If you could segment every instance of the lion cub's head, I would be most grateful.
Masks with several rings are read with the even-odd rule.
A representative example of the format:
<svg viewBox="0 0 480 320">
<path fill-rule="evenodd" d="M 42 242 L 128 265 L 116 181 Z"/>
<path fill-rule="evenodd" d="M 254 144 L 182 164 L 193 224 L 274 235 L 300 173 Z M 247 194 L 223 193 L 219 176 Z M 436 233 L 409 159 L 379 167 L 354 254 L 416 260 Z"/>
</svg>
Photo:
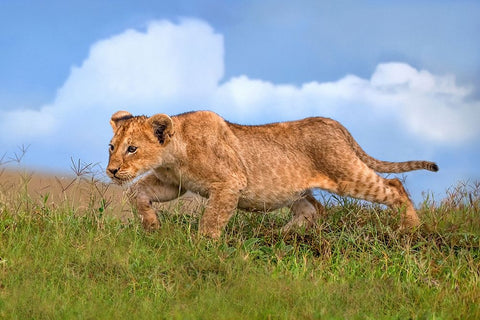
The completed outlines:
<svg viewBox="0 0 480 320">
<path fill-rule="evenodd" d="M 129 113 L 125 111 L 119 111 L 112 115 L 110 123 L 113 129 L 114 135 L 109 145 L 109 161 L 106 173 L 113 181 L 120 184 L 130 180 L 143 173 L 158 166 L 162 159 L 163 152 L 173 136 L 173 123 L 171 118 L 164 114 L 158 114 L 151 117 L 141 116 L 133 116 Z"/>
</svg>

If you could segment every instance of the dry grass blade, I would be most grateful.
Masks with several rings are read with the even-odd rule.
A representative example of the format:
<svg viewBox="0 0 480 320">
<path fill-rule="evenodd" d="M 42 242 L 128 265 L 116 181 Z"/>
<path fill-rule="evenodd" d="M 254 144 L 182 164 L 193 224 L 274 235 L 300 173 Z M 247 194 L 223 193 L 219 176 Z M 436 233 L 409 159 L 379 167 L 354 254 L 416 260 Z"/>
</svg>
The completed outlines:
<svg viewBox="0 0 480 320">
<path fill-rule="evenodd" d="M 91 174 L 93 173 L 92 168 L 93 164 L 91 163 L 85 163 L 78 159 L 75 161 L 72 156 L 70 159 L 71 161 L 71 165 L 70 167 L 71 169 L 77 177 L 80 177 Z"/>
<path fill-rule="evenodd" d="M 25 145 L 22 144 L 22 145 L 18 147 L 19 151 L 20 152 L 14 152 L 13 157 L 9 157 L 9 161 L 7 162 L 15 162 L 19 165 L 25 156 L 30 146 L 30 145 L 25 146 Z"/>
</svg>

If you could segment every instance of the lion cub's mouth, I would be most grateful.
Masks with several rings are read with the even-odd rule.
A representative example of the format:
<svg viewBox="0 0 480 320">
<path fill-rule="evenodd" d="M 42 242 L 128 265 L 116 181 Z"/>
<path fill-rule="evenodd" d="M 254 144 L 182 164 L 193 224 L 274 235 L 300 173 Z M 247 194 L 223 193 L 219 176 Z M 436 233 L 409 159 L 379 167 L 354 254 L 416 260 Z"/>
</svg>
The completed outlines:
<svg viewBox="0 0 480 320">
<path fill-rule="evenodd" d="M 107 174 L 112 181 L 114 183 L 121 186 L 130 185 L 134 183 L 140 179 L 145 176 L 146 172 L 136 172 L 136 174 L 132 174 L 124 172 L 118 172 L 112 173 L 107 170 Z"/>
<path fill-rule="evenodd" d="M 118 185 L 123 185 L 129 182 L 130 181 L 132 180 L 130 179 L 124 179 L 117 177 L 110 177 L 112 181 L 113 182 Z"/>
<path fill-rule="evenodd" d="M 119 175 L 118 173 L 113 174 L 109 172 L 107 172 L 107 174 L 109 177 L 115 184 L 122 185 L 126 184 L 134 180 L 136 176 L 132 175 L 126 174 Z"/>
</svg>

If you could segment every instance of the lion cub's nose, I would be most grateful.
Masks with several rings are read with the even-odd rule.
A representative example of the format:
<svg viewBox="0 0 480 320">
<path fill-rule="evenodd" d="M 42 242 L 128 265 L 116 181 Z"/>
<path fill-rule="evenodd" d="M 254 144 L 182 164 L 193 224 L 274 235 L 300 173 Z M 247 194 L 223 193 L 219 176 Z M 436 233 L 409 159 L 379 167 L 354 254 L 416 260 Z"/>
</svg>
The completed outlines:
<svg viewBox="0 0 480 320">
<path fill-rule="evenodd" d="M 117 168 L 108 168 L 108 171 L 113 175 L 114 175 L 120 170 Z"/>
</svg>

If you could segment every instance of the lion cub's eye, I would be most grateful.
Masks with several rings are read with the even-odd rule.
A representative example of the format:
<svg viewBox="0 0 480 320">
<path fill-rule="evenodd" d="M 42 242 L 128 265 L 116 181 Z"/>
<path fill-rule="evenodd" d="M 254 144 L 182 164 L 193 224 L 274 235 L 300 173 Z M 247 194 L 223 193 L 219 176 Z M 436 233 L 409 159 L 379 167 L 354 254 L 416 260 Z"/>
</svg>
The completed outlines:
<svg viewBox="0 0 480 320">
<path fill-rule="evenodd" d="M 114 151 L 114 146 L 111 144 L 109 144 L 109 149 L 110 151 Z"/>
<path fill-rule="evenodd" d="M 132 154 L 136 152 L 137 151 L 137 147 L 133 146 L 129 146 L 127 149 L 127 152 Z"/>
</svg>

